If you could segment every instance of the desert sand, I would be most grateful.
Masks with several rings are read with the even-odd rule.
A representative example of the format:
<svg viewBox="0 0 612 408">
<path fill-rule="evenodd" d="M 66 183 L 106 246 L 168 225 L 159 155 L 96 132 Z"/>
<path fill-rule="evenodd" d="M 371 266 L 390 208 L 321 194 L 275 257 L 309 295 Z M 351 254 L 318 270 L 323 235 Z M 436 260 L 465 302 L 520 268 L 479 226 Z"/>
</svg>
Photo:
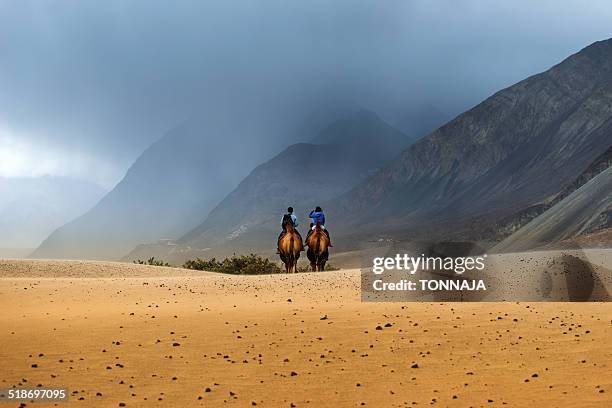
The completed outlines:
<svg viewBox="0 0 612 408">
<path fill-rule="evenodd" d="M 400 407 L 411 406 L 612 407 L 612 311 L 610 303 L 361 303 L 359 270 L 267 276 L 232 276 L 170 268 L 114 263 L 66 261 L 4 261 L 0 261 L 1 387 L 68 387 L 71 401 L 55 406 L 112 407 L 158 406 L 163 407 L 231 406 L 298 407 Z M 50 406 L 41 402 L 26 406 Z"/>
</svg>

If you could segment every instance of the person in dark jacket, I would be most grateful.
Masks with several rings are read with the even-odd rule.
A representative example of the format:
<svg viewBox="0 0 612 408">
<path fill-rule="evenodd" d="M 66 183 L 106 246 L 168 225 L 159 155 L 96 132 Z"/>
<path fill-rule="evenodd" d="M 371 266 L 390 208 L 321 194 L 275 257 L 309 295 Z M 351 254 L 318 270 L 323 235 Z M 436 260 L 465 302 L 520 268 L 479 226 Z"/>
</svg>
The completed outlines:
<svg viewBox="0 0 612 408">
<path fill-rule="evenodd" d="M 286 232 L 286 224 L 287 222 L 291 222 L 295 228 L 296 226 L 297 228 L 298 224 L 297 218 L 294 214 L 294 210 L 292 206 L 287 208 L 287 213 L 284 214 L 281 220 L 281 231 L 278 237 L 277 242 L 277 253 L 280 253 L 278 246 L 278 244 L 280 241 L 282 237 Z"/>
</svg>

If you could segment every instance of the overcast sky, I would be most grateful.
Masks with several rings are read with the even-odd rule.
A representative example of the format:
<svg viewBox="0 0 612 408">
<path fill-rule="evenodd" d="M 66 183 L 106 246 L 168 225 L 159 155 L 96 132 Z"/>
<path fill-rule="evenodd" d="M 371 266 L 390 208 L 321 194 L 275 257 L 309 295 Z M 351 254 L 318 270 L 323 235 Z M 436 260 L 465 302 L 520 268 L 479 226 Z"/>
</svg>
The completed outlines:
<svg viewBox="0 0 612 408">
<path fill-rule="evenodd" d="M 499 89 L 544 70 L 592 42 L 612 37 L 612 1 L 535 1 L 435 1 L 359 1 L 355 0 L 263 1 L 33 1 L 0 1 L 0 176 L 66 175 L 88 179 L 109 187 L 118 181 L 135 158 L 152 142 L 193 114 L 266 105 L 265 121 L 274 121 L 276 116 L 304 117 L 322 101 L 346 101 L 378 111 L 385 119 L 400 124 L 403 113 L 422 106 L 433 106 L 451 116 L 461 112 Z M 259 143 L 266 143 L 265 131 Z"/>
</svg>

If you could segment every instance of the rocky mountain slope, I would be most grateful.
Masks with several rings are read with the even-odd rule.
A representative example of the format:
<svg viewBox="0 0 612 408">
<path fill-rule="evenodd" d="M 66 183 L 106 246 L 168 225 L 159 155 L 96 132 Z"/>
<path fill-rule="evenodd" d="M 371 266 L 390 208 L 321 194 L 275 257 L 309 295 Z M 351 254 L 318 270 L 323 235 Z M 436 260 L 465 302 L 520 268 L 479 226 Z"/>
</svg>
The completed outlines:
<svg viewBox="0 0 612 408">
<path fill-rule="evenodd" d="M 558 203 L 602 172 L 612 166 L 612 145 L 608 150 L 601 155 L 580 175 L 571 183 L 558 193 L 556 193 L 542 201 L 501 220 L 486 231 L 485 235 L 504 239 Z"/>
<path fill-rule="evenodd" d="M 417 142 L 406 150 L 392 163 L 345 195 L 328 203 L 334 223 L 346 239 L 352 241 L 382 237 L 408 237 L 480 239 L 486 229 L 503 219 L 535 205 L 561 192 L 577 179 L 588 167 L 612 145 L 612 39 L 594 43 L 545 72 L 533 76 L 497 93 Z"/>
<path fill-rule="evenodd" d="M 493 248 L 496 252 L 515 252 L 545 246 L 584 235 L 605 230 L 612 227 L 612 167 L 609 167 L 575 191 Z"/>
</svg>

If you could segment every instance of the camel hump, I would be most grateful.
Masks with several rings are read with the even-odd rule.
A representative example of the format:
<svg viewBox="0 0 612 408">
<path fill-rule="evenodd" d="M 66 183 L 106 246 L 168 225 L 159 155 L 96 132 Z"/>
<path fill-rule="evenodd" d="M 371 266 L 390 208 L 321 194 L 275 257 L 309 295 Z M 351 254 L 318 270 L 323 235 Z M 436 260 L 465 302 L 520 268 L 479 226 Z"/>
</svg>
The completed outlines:
<svg viewBox="0 0 612 408">
<path fill-rule="evenodd" d="M 330 244 L 330 240 L 327 235 L 322 228 L 316 228 L 307 238 L 306 245 L 312 248 L 316 247 L 314 246 L 327 248 Z"/>
<path fill-rule="evenodd" d="M 298 232 L 295 230 L 288 230 L 285 235 L 281 239 L 279 249 L 283 252 L 289 253 L 293 253 L 297 251 L 303 251 L 304 247 L 302 239 Z"/>
</svg>

